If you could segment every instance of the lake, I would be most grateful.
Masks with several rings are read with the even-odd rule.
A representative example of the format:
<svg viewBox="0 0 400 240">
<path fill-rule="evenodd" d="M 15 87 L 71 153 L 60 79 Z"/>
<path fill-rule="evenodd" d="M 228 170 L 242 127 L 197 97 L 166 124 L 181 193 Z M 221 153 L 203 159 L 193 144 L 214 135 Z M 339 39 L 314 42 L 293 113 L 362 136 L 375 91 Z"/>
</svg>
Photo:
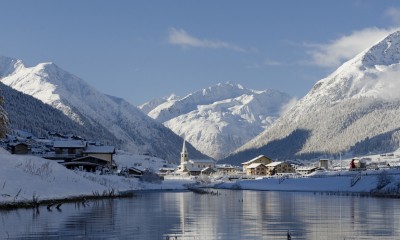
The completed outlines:
<svg viewBox="0 0 400 240">
<path fill-rule="evenodd" d="M 44 206 L 37 210 L 31 209 L 22 209 L 0 212 L 0 239 L 189 239 L 286 239 L 288 230 L 293 239 L 400 239 L 400 200 L 366 197 L 328 195 L 316 193 L 218 190 L 218 195 L 204 194 L 198 194 L 190 192 L 143 192 L 132 198 L 99 200 L 82 203 L 63 204 L 59 210 L 53 207 L 49 210 Z"/>
</svg>

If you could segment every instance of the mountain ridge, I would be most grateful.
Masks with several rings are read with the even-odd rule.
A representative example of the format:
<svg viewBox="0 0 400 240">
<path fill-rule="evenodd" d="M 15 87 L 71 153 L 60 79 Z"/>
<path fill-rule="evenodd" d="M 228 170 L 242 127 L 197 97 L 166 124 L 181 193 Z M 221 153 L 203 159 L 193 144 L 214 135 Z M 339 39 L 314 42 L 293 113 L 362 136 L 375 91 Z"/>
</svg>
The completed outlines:
<svg viewBox="0 0 400 240">
<path fill-rule="evenodd" d="M 337 157 L 339 153 L 362 154 L 371 152 L 389 151 L 399 148 L 399 134 L 396 122 L 400 121 L 400 95 L 392 91 L 400 85 L 400 32 L 394 32 L 376 44 L 362 52 L 341 66 L 331 74 L 317 82 L 307 95 L 300 99 L 295 106 L 277 121 L 268 129 L 235 151 L 231 156 L 227 157 L 224 161 L 238 163 L 243 160 L 244 156 L 261 153 L 282 159 L 286 158 Z M 301 141 L 296 150 L 288 154 L 283 144 L 279 147 L 279 143 L 292 143 L 295 141 Z M 388 146 L 377 145 L 377 138 Z M 375 139 L 373 143 L 370 139 Z"/>
<path fill-rule="evenodd" d="M 149 116 L 161 122 L 177 134 L 185 139 L 201 151 L 215 159 L 221 159 L 272 124 L 295 100 L 287 94 L 274 90 L 269 89 L 262 91 L 248 89 L 241 85 L 228 82 L 226 83 L 220 83 L 189 94 L 181 98 L 173 95 L 162 99 L 157 99 L 138 107 L 146 110 Z"/>
<path fill-rule="evenodd" d="M 151 119 L 134 106 L 123 99 L 102 94 L 79 78 L 63 70 L 53 63 L 41 63 L 33 67 L 25 67 L 22 61 L 14 59 L 2 57 L 0 61 L 3 65 L 0 74 L 3 83 L 19 91 L 32 96 L 37 99 L 61 111 L 72 120 L 81 125 L 88 121 L 93 125 L 100 125 L 113 134 L 118 141 L 118 145 L 123 149 L 136 153 L 141 153 L 146 152 L 174 162 L 179 162 L 180 148 L 183 140 L 167 128 Z M 193 156 L 207 157 L 189 145 Z"/>
</svg>

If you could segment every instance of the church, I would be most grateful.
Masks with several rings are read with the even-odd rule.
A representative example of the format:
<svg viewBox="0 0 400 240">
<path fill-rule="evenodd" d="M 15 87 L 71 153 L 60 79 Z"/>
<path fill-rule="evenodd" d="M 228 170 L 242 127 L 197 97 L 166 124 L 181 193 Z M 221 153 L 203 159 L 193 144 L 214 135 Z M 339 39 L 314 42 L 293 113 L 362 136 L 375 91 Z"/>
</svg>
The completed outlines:
<svg viewBox="0 0 400 240">
<path fill-rule="evenodd" d="M 209 174 L 213 172 L 215 172 L 215 161 L 211 159 L 189 159 L 188 152 L 186 146 L 186 141 L 184 140 L 181 154 L 180 159 L 180 164 L 177 169 L 176 172 L 182 174 L 192 175 Z"/>
</svg>

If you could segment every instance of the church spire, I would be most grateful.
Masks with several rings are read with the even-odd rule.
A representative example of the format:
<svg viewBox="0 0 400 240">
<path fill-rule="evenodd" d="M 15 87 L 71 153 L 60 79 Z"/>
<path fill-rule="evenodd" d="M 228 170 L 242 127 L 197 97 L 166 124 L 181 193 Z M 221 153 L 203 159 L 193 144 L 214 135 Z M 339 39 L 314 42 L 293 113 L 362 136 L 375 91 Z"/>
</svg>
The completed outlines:
<svg viewBox="0 0 400 240">
<path fill-rule="evenodd" d="M 188 152 L 186 148 L 186 142 L 184 139 L 183 144 L 181 155 L 181 163 L 187 162 L 188 160 Z"/>
</svg>

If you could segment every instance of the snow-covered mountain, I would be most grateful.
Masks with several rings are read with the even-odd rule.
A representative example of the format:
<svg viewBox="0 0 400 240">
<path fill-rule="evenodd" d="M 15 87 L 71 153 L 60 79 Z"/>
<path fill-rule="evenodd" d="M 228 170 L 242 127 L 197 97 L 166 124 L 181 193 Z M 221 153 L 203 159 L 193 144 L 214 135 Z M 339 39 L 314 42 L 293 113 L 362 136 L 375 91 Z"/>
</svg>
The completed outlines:
<svg viewBox="0 0 400 240">
<path fill-rule="evenodd" d="M 81 79 L 63 70 L 53 63 L 42 63 L 32 67 L 25 67 L 21 60 L 13 59 L 4 57 L 0 57 L 0 80 L 5 84 L 19 91 L 32 96 L 53 107 L 61 111 L 72 120 L 83 126 L 89 125 L 93 126 L 100 125 L 95 131 L 110 131 L 118 141 L 117 144 L 124 149 L 136 153 L 149 153 L 171 161 L 178 161 L 183 140 L 166 127 L 150 118 L 144 114 L 134 106 L 122 99 L 103 94 L 87 84 Z M 190 146 L 189 146 L 191 153 L 194 157 L 203 157 L 205 156 Z"/>
<path fill-rule="evenodd" d="M 72 120 L 60 111 L 52 107 L 29 95 L 20 92 L 0 82 L 0 91 L 4 101 L 4 109 L 7 114 L 9 122 L 8 128 L 10 134 L 14 130 L 21 130 L 26 131 L 38 137 L 48 137 L 48 132 L 57 132 L 63 134 L 72 134 L 78 136 L 83 136 L 89 140 L 100 140 L 105 144 L 114 144 L 118 141 L 113 134 L 99 124 L 91 124 L 88 120 L 83 119 L 84 124 L 82 125 Z"/>
<path fill-rule="evenodd" d="M 361 154 L 367 154 L 371 152 L 388 152 L 399 148 L 400 133 L 400 32 L 394 32 L 370 48 L 362 52 L 352 59 L 345 63 L 329 76 L 317 82 L 308 94 L 303 98 L 289 111 L 272 126 L 248 143 L 240 148 L 224 161 L 239 163 L 262 153 L 275 158 L 303 158 L 338 155 L 345 152 L 356 155 Z"/>
<path fill-rule="evenodd" d="M 220 159 L 226 156 L 270 126 L 286 109 L 295 100 L 288 95 L 274 90 L 257 91 L 245 88 L 241 85 L 229 83 L 221 84 L 216 85 L 190 94 L 182 98 L 172 95 L 169 97 L 152 101 L 139 106 L 140 109 L 156 120 L 161 122 L 177 134 L 185 139 L 202 152 L 216 159 Z"/>
</svg>

